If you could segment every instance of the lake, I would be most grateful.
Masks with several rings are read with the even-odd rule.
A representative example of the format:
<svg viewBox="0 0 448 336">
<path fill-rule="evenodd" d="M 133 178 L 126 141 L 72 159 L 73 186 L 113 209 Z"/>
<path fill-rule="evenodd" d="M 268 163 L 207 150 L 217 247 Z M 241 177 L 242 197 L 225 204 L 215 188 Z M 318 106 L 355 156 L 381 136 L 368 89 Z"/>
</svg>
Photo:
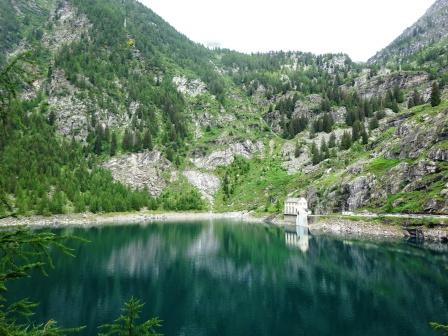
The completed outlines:
<svg viewBox="0 0 448 336">
<path fill-rule="evenodd" d="M 144 225 L 103 226 L 86 229 L 58 229 L 59 234 L 72 234 L 88 239 L 90 243 L 73 242 L 76 258 L 54 254 L 55 269 L 50 271 L 48 277 L 39 275 L 13 283 L 10 293 L 14 298 L 28 297 L 40 303 L 33 320 L 40 322 L 53 318 L 65 327 L 87 325 L 82 335 L 96 335 L 97 325 L 111 321 L 119 315 L 122 304 L 132 295 L 146 302 L 143 315 L 147 317 L 158 316 L 164 321 L 161 332 L 167 335 L 245 335 L 431 335 L 430 321 L 448 322 L 448 253 L 432 251 L 404 241 L 392 242 L 347 240 L 323 236 L 298 236 L 295 231 L 266 225 L 217 220 L 208 222 L 156 223 Z"/>
</svg>

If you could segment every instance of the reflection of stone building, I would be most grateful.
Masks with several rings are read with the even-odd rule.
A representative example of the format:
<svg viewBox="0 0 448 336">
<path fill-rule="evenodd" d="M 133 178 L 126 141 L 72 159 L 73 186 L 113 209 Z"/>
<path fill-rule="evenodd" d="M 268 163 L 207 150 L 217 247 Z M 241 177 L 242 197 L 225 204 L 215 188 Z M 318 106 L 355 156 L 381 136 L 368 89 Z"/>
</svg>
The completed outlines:
<svg viewBox="0 0 448 336">
<path fill-rule="evenodd" d="M 307 252 L 309 248 L 309 234 L 308 229 L 303 227 L 298 226 L 294 229 L 291 229 L 285 228 L 285 239 L 286 245 L 292 247 L 300 249 L 303 252 Z"/>
<path fill-rule="evenodd" d="M 302 197 L 303 198 L 288 198 L 285 200 L 284 217 L 285 221 L 292 224 L 296 224 L 296 220 L 297 214 L 301 213 L 302 214 L 308 214 L 308 206 L 307 201 L 306 199 Z"/>
</svg>

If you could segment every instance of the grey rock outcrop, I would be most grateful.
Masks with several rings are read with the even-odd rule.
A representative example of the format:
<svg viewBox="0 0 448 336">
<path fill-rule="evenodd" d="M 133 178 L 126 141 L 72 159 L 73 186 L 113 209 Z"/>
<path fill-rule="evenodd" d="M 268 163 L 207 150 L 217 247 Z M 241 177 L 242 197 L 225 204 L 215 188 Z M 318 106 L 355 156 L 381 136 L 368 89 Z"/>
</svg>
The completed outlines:
<svg viewBox="0 0 448 336">
<path fill-rule="evenodd" d="M 210 154 L 206 156 L 197 156 L 192 158 L 191 161 L 195 166 L 201 169 L 213 170 L 220 166 L 227 166 L 231 164 L 234 160 L 235 156 L 241 156 L 248 159 L 252 157 L 256 154 L 261 154 L 264 150 L 264 144 L 261 142 L 254 142 L 250 140 L 246 140 L 244 141 L 231 144 L 225 150 L 215 151 Z"/>
<path fill-rule="evenodd" d="M 347 112 L 347 111 L 346 107 L 339 107 L 337 108 L 332 108 L 331 115 L 335 123 L 344 123 L 346 118 Z"/>
<path fill-rule="evenodd" d="M 361 97 L 368 98 L 384 96 L 388 90 L 392 90 L 396 86 L 402 89 L 410 89 L 418 87 L 422 85 L 427 85 L 429 80 L 429 75 L 423 72 L 419 73 L 409 72 L 401 72 L 397 73 L 393 73 L 385 75 L 379 75 L 372 78 L 368 80 L 356 83 L 355 87 Z"/>
<path fill-rule="evenodd" d="M 307 146 L 301 146 L 300 153 L 298 157 L 295 156 L 295 144 L 288 142 L 282 148 L 282 167 L 287 170 L 288 174 L 294 174 L 302 170 L 306 165 L 310 163 L 311 155 L 310 157 L 310 152 Z"/>
<path fill-rule="evenodd" d="M 196 124 L 197 122 L 198 127 L 206 128 L 207 127 L 221 127 L 225 124 L 234 122 L 236 119 L 234 115 L 228 113 L 220 114 L 216 115 L 211 113 L 206 112 L 201 114 L 199 114 L 195 119 Z"/>
<path fill-rule="evenodd" d="M 154 197 L 160 196 L 160 195 L 167 185 L 167 181 L 169 173 L 172 168 L 171 163 L 163 157 L 161 153 L 157 151 L 153 151 L 149 152 L 135 153 L 112 158 L 108 161 L 104 163 L 104 167 L 110 170 L 114 179 L 134 189 L 147 189 L 150 195 Z"/>
<path fill-rule="evenodd" d="M 342 190 L 343 210 L 348 211 L 353 211 L 366 205 L 370 202 L 372 192 L 376 185 L 376 180 L 374 176 L 359 176 L 353 180 L 342 185 Z"/>
<path fill-rule="evenodd" d="M 173 77 L 173 82 L 176 86 L 178 91 L 183 94 L 187 96 L 190 96 L 195 97 L 205 92 L 206 92 L 206 85 L 201 80 L 197 79 L 189 79 L 183 76 L 175 76 L 177 77 Z"/>
<path fill-rule="evenodd" d="M 50 19 L 53 24 L 53 29 L 45 33 L 42 40 L 46 47 L 54 52 L 61 48 L 63 45 L 72 43 L 79 40 L 84 32 L 85 33 L 90 29 L 92 25 L 84 14 L 78 13 L 76 9 L 70 1 L 65 0 L 60 2 Z"/>
<path fill-rule="evenodd" d="M 55 123 L 60 134 L 67 136 L 73 136 L 79 140 L 87 139 L 89 122 L 87 117 L 88 111 L 88 106 L 75 95 L 79 90 L 66 80 L 64 72 L 61 70 L 55 70 L 52 76 L 50 84 L 50 93 L 48 101 L 50 108 L 55 114 L 56 118 Z"/>
<path fill-rule="evenodd" d="M 444 148 L 433 148 L 429 151 L 428 156 L 429 158 L 436 161 L 448 161 L 448 149 Z"/>
<path fill-rule="evenodd" d="M 78 140 L 83 141 L 87 138 L 92 117 L 94 115 L 98 125 L 113 127 L 122 127 L 129 124 L 132 118 L 139 106 L 139 102 L 131 102 L 129 108 L 129 113 L 124 113 L 114 114 L 107 110 L 101 108 L 94 102 L 88 98 L 81 99 L 79 94 L 80 90 L 69 82 L 66 78 L 64 71 L 59 69 L 55 69 L 50 80 L 49 87 L 49 97 L 48 101 L 50 110 L 54 112 L 56 118 L 55 122 L 58 132 L 65 136 L 72 136 Z"/>
<path fill-rule="evenodd" d="M 217 176 L 193 170 L 188 170 L 183 172 L 183 174 L 191 184 L 199 190 L 204 198 L 212 205 L 214 201 L 214 195 L 218 190 L 220 186 L 220 180 Z"/>
</svg>

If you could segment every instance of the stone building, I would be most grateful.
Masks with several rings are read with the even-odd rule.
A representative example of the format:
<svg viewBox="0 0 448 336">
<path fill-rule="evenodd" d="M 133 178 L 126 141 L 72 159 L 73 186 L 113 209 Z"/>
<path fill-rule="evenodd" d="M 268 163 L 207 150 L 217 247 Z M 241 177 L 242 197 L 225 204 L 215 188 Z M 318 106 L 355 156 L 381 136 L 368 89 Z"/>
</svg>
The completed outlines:
<svg viewBox="0 0 448 336">
<path fill-rule="evenodd" d="M 298 214 L 300 213 L 308 215 L 309 211 L 308 210 L 308 206 L 307 201 L 306 199 L 302 197 L 303 198 L 287 198 L 285 201 L 284 214 L 284 218 L 288 223 L 295 224 L 297 215 Z"/>
</svg>

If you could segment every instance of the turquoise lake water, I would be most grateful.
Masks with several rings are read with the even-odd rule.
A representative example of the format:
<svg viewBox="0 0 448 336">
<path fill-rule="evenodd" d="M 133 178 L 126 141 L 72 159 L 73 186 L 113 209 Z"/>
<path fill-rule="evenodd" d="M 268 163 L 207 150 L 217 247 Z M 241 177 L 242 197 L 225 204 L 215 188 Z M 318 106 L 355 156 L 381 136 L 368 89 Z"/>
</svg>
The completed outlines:
<svg viewBox="0 0 448 336">
<path fill-rule="evenodd" d="M 53 318 L 66 327 L 86 325 L 83 336 L 97 335 L 97 325 L 114 320 L 119 315 L 122 304 L 131 296 L 137 297 L 146 303 L 143 316 L 159 316 L 164 322 L 160 331 L 166 335 L 223 335 L 227 336 L 274 335 L 435 335 L 428 326 L 429 321 L 448 322 L 448 253 L 436 252 L 403 241 L 391 242 L 346 240 L 322 236 L 299 236 L 292 230 L 263 225 L 224 221 L 207 222 L 166 223 L 139 225 L 105 226 L 87 229 L 62 229 L 56 231 L 62 234 L 73 234 L 88 239 L 90 243 L 73 243 L 75 258 L 54 254 L 55 269 L 50 271 L 48 277 L 40 275 L 14 283 L 9 294 L 15 298 L 28 297 L 40 303 L 33 321 L 40 322 Z"/>
</svg>

